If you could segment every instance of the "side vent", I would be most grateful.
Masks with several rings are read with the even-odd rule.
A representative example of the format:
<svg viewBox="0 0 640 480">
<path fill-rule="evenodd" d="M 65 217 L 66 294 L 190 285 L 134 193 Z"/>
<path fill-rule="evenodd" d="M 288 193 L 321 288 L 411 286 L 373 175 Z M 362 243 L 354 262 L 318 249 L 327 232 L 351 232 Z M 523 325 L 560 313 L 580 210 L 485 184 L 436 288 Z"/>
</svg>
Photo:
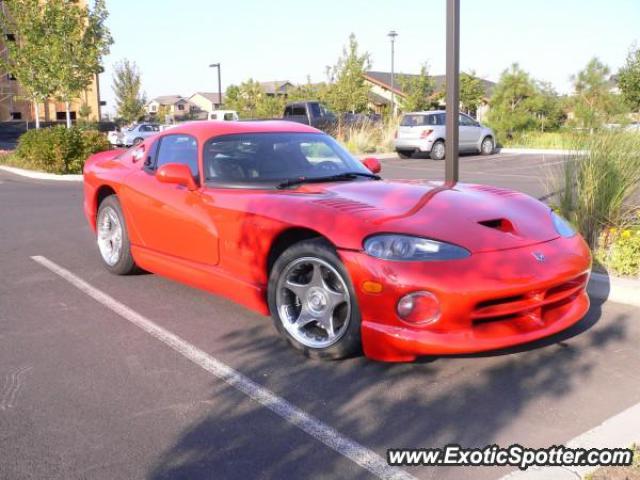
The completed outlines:
<svg viewBox="0 0 640 480">
<path fill-rule="evenodd" d="M 514 233 L 515 230 L 512 223 L 508 219 L 501 218 L 497 219 L 493 219 L 482 221 L 477 222 L 486 227 L 498 230 L 507 233 Z"/>
</svg>

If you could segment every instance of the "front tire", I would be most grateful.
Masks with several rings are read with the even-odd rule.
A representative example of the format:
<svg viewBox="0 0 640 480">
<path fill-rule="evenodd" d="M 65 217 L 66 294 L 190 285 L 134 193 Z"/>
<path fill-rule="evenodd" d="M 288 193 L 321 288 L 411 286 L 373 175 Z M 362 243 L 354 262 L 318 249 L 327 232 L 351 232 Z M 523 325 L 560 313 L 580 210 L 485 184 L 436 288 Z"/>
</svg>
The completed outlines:
<svg viewBox="0 0 640 480">
<path fill-rule="evenodd" d="M 445 159 L 445 144 L 443 140 L 438 140 L 433 143 L 430 154 L 430 158 L 434 160 L 438 160 L 439 161 Z"/>
<path fill-rule="evenodd" d="M 144 140 L 143 138 L 139 137 L 138 137 L 133 140 L 132 146 L 136 146 L 143 142 Z"/>
<path fill-rule="evenodd" d="M 98 211 L 96 224 L 98 248 L 104 265 L 110 272 L 120 275 L 127 275 L 135 272 L 137 268 L 135 263 L 131 254 L 130 243 L 126 226 L 120 203 L 116 195 L 110 195 L 101 202 Z"/>
<path fill-rule="evenodd" d="M 269 277 L 268 294 L 269 307 L 277 330 L 292 346 L 310 358 L 325 359 L 340 359 L 358 354 L 361 350 L 360 324 L 361 318 L 353 288 L 348 273 L 331 245 L 322 239 L 301 241 L 291 246 L 276 260 Z"/>
<path fill-rule="evenodd" d="M 483 139 L 483 140 L 481 144 L 480 151 L 481 155 L 491 155 L 494 151 L 495 147 L 495 143 L 492 137 L 488 136 Z"/>
</svg>

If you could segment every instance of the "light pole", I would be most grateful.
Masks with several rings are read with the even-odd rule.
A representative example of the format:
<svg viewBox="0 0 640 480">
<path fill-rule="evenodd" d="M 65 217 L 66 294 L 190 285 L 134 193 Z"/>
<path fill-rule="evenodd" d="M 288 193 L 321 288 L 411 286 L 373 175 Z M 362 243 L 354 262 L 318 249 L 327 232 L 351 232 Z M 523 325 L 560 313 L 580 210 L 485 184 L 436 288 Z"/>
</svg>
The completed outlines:
<svg viewBox="0 0 640 480">
<path fill-rule="evenodd" d="M 394 58 L 394 54 L 395 38 L 399 35 L 395 30 L 391 30 L 387 35 L 391 40 L 391 98 L 392 110 L 394 117 L 397 112 L 395 98 L 395 85 Z"/>
<path fill-rule="evenodd" d="M 220 63 L 217 63 L 209 65 L 209 67 L 216 67 L 218 71 L 218 90 L 219 98 L 218 96 L 219 107 L 222 106 L 223 101 L 222 103 L 221 84 L 221 65 Z"/>
<path fill-rule="evenodd" d="M 458 144 L 459 138 L 459 59 L 460 37 L 460 0 L 447 0 L 446 41 L 446 131 L 445 154 L 445 182 L 450 185 L 455 184 L 459 178 Z"/>
</svg>

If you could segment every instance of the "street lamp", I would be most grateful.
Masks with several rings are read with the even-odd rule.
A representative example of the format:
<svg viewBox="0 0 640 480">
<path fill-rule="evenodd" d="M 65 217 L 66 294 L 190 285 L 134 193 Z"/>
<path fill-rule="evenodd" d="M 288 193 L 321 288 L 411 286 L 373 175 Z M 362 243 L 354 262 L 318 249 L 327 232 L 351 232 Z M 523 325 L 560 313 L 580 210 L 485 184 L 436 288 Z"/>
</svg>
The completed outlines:
<svg viewBox="0 0 640 480">
<path fill-rule="evenodd" d="M 396 108 L 395 95 L 394 89 L 395 91 L 394 58 L 394 52 L 395 38 L 399 35 L 395 30 L 391 30 L 387 35 L 391 40 L 391 98 L 392 110 L 395 117 L 397 112 Z"/>
<path fill-rule="evenodd" d="M 212 67 L 216 67 L 218 71 L 218 90 L 219 98 L 218 96 L 219 106 L 223 105 L 222 104 L 221 83 L 221 65 L 220 63 L 217 63 L 209 65 L 210 69 Z"/>
</svg>

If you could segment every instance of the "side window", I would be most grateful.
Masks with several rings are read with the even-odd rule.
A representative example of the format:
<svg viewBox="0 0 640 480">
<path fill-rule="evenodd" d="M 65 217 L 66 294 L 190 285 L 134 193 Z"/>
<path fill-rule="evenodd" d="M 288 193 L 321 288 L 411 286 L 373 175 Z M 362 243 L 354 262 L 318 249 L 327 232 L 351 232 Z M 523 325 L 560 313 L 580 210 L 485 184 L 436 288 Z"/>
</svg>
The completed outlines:
<svg viewBox="0 0 640 480">
<path fill-rule="evenodd" d="M 294 106 L 292 110 L 292 115 L 295 116 L 306 116 L 306 110 L 304 106 Z"/>
<path fill-rule="evenodd" d="M 475 121 L 465 115 L 461 114 L 459 116 L 459 121 L 460 125 L 465 126 L 475 126 Z"/>
<path fill-rule="evenodd" d="M 291 116 L 293 110 L 291 106 L 287 106 L 285 109 L 284 116 Z"/>
<path fill-rule="evenodd" d="M 145 158 L 144 164 L 144 168 L 146 169 L 150 169 L 153 167 L 155 158 L 157 153 L 160 140 L 156 140 L 151 146 Z"/>
<path fill-rule="evenodd" d="M 160 144 L 158 148 L 155 168 L 157 168 L 165 164 L 172 163 L 178 163 L 188 165 L 193 176 L 198 179 L 197 142 L 193 136 L 182 134 L 173 134 L 162 137 L 159 141 Z"/>
</svg>

